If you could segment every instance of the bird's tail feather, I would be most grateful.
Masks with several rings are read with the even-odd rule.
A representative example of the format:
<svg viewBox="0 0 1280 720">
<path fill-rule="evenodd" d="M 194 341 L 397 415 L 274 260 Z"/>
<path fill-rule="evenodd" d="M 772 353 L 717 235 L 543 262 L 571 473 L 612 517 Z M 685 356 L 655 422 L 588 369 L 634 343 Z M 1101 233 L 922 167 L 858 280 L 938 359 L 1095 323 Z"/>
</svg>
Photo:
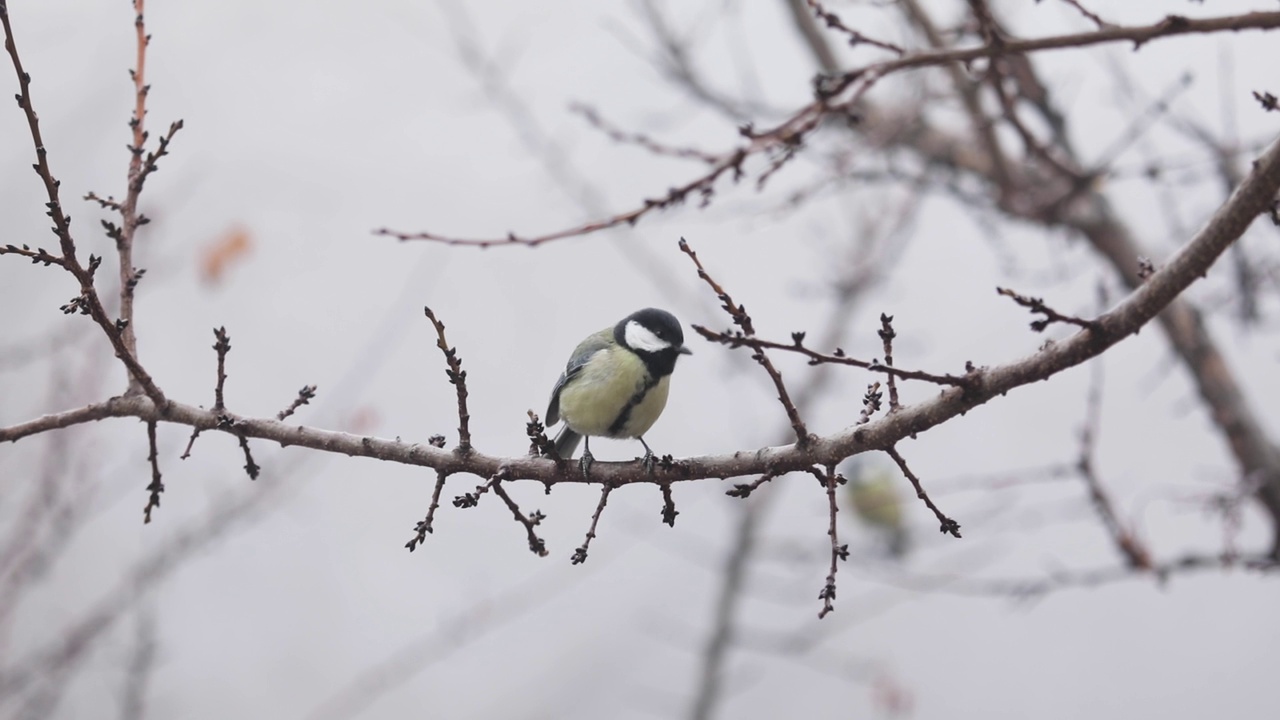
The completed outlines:
<svg viewBox="0 0 1280 720">
<path fill-rule="evenodd" d="M 554 441 L 554 448 L 557 455 L 563 459 L 570 459 L 575 451 L 583 436 L 575 432 L 566 426 L 557 435 Z"/>
</svg>

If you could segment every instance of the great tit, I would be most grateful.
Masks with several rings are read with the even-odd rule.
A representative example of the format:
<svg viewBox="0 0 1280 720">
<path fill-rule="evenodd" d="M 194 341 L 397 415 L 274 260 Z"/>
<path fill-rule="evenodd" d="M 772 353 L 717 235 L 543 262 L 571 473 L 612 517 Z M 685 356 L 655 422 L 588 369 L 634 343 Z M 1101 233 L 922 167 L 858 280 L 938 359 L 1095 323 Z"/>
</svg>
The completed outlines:
<svg viewBox="0 0 1280 720">
<path fill-rule="evenodd" d="M 882 465 L 876 465 L 856 458 L 848 460 L 841 468 L 841 472 L 849 479 L 847 494 L 854 511 L 858 518 L 881 537 L 890 556 L 899 560 L 904 558 L 910 547 L 910 538 L 901 495 L 899 491 L 902 481 L 901 476 Z"/>
<path fill-rule="evenodd" d="M 580 464 L 585 475 L 593 459 L 589 449 L 589 437 L 638 438 L 645 449 L 644 464 L 651 469 L 654 456 L 643 437 L 663 411 L 668 398 L 670 376 L 679 356 L 692 353 L 685 345 L 681 325 L 673 315 L 662 310 L 647 307 L 624 318 L 615 325 L 589 336 L 576 347 L 563 373 L 553 388 L 546 416 L 548 427 L 564 419 L 564 425 L 554 441 L 555 452 L 560 458 L 569 459 L 583 437 L 588 438 Z"/>
</svg>

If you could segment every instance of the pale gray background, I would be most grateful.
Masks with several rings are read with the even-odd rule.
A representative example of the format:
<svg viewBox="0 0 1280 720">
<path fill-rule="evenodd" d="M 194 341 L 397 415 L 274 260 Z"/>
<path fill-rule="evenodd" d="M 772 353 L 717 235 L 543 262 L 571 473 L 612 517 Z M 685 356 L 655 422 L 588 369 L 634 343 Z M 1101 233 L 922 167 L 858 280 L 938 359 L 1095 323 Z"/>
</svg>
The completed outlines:
<svg viewBox="0 0 1280 720">
<path fill-rule="evenodd" d="M 274 414 L 307 382 L 320 385 L 318 402 L 297 415 L 303 423 L 418 439 L 456 429 L 453 397 L 421 305 L 442 316 L 469 372 L 475 443 L 487 453 L 524 453 L 524 410 L 543 410 L 547 391 L 576 340 L 643 305 L 667 306 L 688 322 L 726 325 L 674 242 L 683 234 L 772 339 L 821 324 L 828 255 L 894 195 L 872 187 L 794 212 L 780 212 L 784 190 L 813 177 L 813 163 L 797 161 L 765 195 L 725 185 L 711 210 L 681 209 L 643 222 L 634 232 L 483 252 L 372 237 L 377 226 L 477 236 L 545 232 L 589 218 L 555 186 L 461 63 L 452 38 L 458 15 L 432 3 L 397 1 L 284 3 L 191 0 L 148 5 L 152 134 L 181 117 L 187 124 L 146 190 L 138 264 L 150 270 L 140 288 L 136 320 L 142 360 L 171 398 L 212 403 L 212 327 L 226 325 L 232 337 L 227 403 L 244 415 Z M 204 551 L 140 604 L 157 618 L 161 646 L 148 698 L 151 718 L 306 717 L 361 673 L 415 642 L 435 653 L 359 717 L 680 718 L 688 708 L 735 503 L 716 482 L 677 486 L 678 526 L 660 526 L 658 491 L 641 486 L 615 492 L 586 565 L 569 566 L 599 495 L 589 488 L 515 487 L 524 508 L 545 510 L 549 558 L 527 552 L 523 531 L 492 496 L 468 512 L 443 505 L 432 537 L 413 555 L 401 547 L 426 509 L 434 476 L 429 471 L 254 444 L 264 476 L 251 487 L 230 437 L 202 437 L 189 461 L 178 462 L 187 432 L 161 426 L 165 501 L 150 527 L 140 523 L 148 476 L 143 426 L 110 420 L 72 447 L 96 493 L 93 515 L 14 620 L 3 648 L 8 663 L 37 650 L 123 581 L 130 564 L 230 493 L 273 493 L 264 513 Z M 866 680 L 841 679 L 842 666 L 856 660 L 911 694 L 916 718 L 1275 717 L 1280 586 L 1237 571 L 1058 592 L 1035 604 L 903 589 L 900 571 L 877 563 L 842 566 L 836 614 L 816 621 L 826 539 L 825 497 L 808 477 L 788 477 L 763 542 L 803 548 L 812 560 L 759 563 L 743 619 L 748 629 L 827 634 L 817 650 L 797 658 L 746 650 L 734 653 L 722 718 L 861 717 L 880 713 Z M 699 168 L 612 145 L 565 109 L 585 100 L 622 125 L 716 150 L 732 146 L 735 128 L 669 87 L 647 59 L 650 38 L 631 5 L 582 1 L 466 3 L 480 43 L 576 166 L 618 211 L 693 176 Z M 954 202 L 926 201 L 901 265 L 853 319 L 851 353 L 878 355 L 877 314 L 896 314 L 901 365 L 945 371 L 1012 360 L 1038 347 L 1027 314 L 992 292 L 998 283 L 1045 295 L 1062 310 L 1088 312 L 1098 278 L 1110 280 L 1079 243 L 1032 227 L 1005 227 L 998 238 Z M 1158 557 L 1221 548 L 1221 524 L 1184 498 L 1230 488 L 1233 467 L 1180 370 L 1161 373 L 1168 352 L 1155 328 L 1109 352 L 1099 469 Z M 134 32 L 124 0 L 20 0 L 9 3 L 51 155 L 84 252 L 111 253 L 84 192 L 122 192 Z M 1135 55 L 1126 46 L 1037 57 L 1066 99 L 1087 157 L 1118 136 L 1132 110 L 1118 99 L 1104 59 L 1122 61 L 1151 96 L 1189 69 L 1197 78 L 1177 106 L 1220 128 L 1225 88 L 1243 139 L 1274 137 L 1278 115 L 1260 112 L 1247 90 L 1280 90 L 1275 33 L 1156 41 Z M 939 538 L 924 507 L 910 509 L 921 550 L 908 567 L 917 574 L 1036 578 L 1051 570 L 1120 563 L 1073 481 L 1030 494 L 940 494 L 966 538 Z M 1089 373 L 1081 368 L 998 400 L 901 448 L 926 482 L 1073 459 Z M 707 454 L 776 442 L 786 421 L 763 374 L 737 353 L 693 339 L 695 354 L 679 367 L 667 413 L 647 438 L 663 454 Z M 777 2 L 669 3 L 686 28 L 726 11 L 698 59 L 725 88 L 753 87 L 779 108 L 804 102 L 812 69 Z M 85 319 L 57 312 L 75 290 L 67 276 L 5 257 L 0 264 L 0 345 L 16 345 Z M 22 114 L 8 101 L 0 112 L 0 241 L 52 244 Z M 58 710 L 59 717 L 113 717 L 134 630 L 128 615 L 84 666 Z M 1224 319 L 1214 329 L 1275 435 L 1280 344 L 1269 330 L 1249 335 Z M 50 402 L 48 366 L 0 374 L 0 425 L 68 406 Z M 1176 245 L 1153 194 L 1137 181 L 1115 182 L 1113 194 L 1146 244 L 1164 254 Z M 252 232 L 254 251 L 215 289 L 196 281 L 199 250 L 236 224 Z M 1150 21 L 1165 12 L 1223 14 L 1274 2 L 1094 3 L 1114 21 Z M 808 420 L 817 433 L 852 423 L 868 376 L 848 372 Z M 1087 28 L 1078 15 L 1050 2 L 1005 3 L 1024 34 Z M 0 486 L 33 476 L 48 437 L 0 448 Z M 1216 184 L 1201 183 L 1178 198 L 1193 227 L 1221 201 Z M 77 378 L 106 343 L 95 336 L 58 360 Z M 679 297 L 636 268 L 621 243 L 640 243 Z M 865 13 L 867 31 L 907 42 L 888 10 Z M 1255 549 L 1267 541 L 1265 523 L 1250 510 L 1240 544 Z M 1160 129 L 1148 138 L 1155 153 L 1187 153 Z M 632 445 L 599 442 L 598 458 L 630 459 Z M 110 365 L 99 397 L 119 391 L 124 372 Z M 756 54 L 754 79 L 735 70 L 744 47 Z M 1248 241 L 1274 249 L 1275 231 L 1257 226 Z M 1222 52 L 1235 61 L 1232 86 L 1223 88 Z M 872 97 L 901 97 L 906 86 L 886 82 Z M 930 397 L 933 387 L 907 385 L 904 401 Z M 470 490 L 476 479 L 455 478 L 445 496 Z M 841 517 L 855 549 L 868 538 Z M 790 379 L 809 369 L 781 358 Z M 8 524 L 18 502 L 0 499 Z M 7 70 L 0 89 L 17 91 Z"/>
</svg>

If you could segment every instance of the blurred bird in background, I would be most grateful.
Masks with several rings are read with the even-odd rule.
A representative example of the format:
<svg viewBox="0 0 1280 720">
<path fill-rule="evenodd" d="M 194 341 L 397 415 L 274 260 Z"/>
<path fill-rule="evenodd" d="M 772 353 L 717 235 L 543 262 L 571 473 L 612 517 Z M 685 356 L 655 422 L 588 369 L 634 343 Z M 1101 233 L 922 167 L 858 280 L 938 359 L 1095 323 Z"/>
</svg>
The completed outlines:
<svg viewBox="0 0 1280 720">
<path fill-rule="evenodd" d="M 905 482 L 896 469 L 858 456 L 847 460 L 840 466 L 840 473 L 849 480 L 846 486 L 846 503 L 851 506 L 858 521 L 877 536 L 887 555 L 895 560 L 903 560 L 910 548 L 910 536 L 904 520 L 903 498 L 900 489 Z"/>
</svg>

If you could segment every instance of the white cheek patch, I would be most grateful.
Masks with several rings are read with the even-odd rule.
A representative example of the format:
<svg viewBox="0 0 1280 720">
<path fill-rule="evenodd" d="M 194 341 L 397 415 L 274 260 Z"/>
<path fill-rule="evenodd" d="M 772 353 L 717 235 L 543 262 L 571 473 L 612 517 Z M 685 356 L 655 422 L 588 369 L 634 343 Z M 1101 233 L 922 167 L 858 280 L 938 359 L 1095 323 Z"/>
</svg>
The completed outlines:
<svg viewBox="0 0 1280 720">
<path fill-rule="evenodd" d="M 669 349 L 671 345 L 657 336 L 638 322 L 633 320 L 627 323 L 624 333 L 624 338 L 628 346 L 634 350 L 653 353 Z"/>
</svg>

